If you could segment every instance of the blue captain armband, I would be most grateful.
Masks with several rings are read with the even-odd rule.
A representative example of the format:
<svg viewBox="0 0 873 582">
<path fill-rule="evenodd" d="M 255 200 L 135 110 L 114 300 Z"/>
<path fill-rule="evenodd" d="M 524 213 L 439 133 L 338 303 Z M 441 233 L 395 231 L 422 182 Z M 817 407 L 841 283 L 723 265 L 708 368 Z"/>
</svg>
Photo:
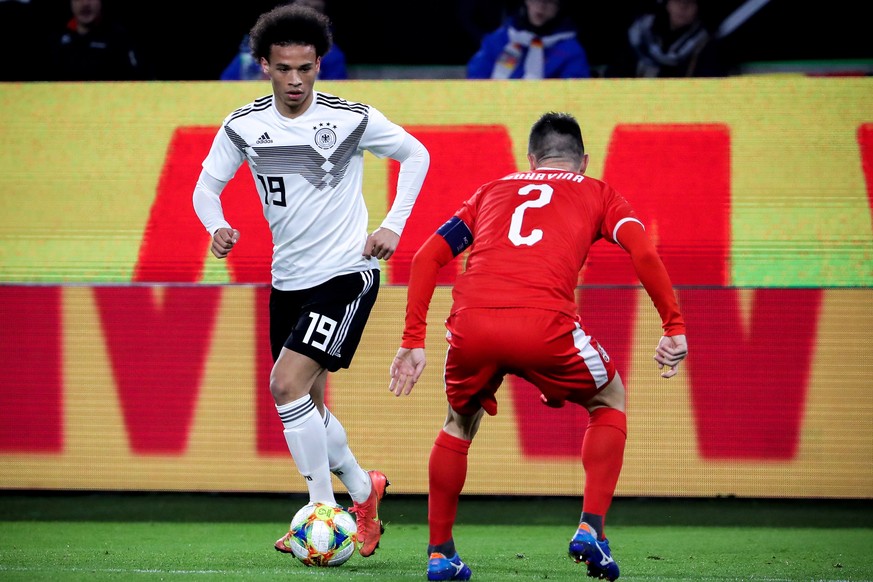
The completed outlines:
<svg viewBox="0 0 873 582">
<path fill-rule="evenodd" d="M 473 236 L 467 225 L 459 217 L 454 216 L 445 223 L 437 230 L 437 234 L 443 237 L 450 247 L 454 257 L 458 256 L 462 252 L 472 244 L 473 240 Z"/>
</svg>

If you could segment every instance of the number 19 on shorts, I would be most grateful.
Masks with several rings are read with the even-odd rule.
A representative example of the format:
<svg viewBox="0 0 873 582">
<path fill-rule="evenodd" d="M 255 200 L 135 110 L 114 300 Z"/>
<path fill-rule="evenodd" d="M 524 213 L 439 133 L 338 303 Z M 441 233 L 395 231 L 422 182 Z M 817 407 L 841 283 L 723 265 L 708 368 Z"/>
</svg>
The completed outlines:
<svg viewBox="0 0 873 582">
<path fill-rule="evenodd" d="M 307 329 L 303 342 L 324 351 L 326 351 L 336 329 L 338 322 L 326 316 L 315 313 L 308 313 L 311 321 Z M 323 337 L 322 342 L 312 337 L 314 335 Z"/>
</svg>

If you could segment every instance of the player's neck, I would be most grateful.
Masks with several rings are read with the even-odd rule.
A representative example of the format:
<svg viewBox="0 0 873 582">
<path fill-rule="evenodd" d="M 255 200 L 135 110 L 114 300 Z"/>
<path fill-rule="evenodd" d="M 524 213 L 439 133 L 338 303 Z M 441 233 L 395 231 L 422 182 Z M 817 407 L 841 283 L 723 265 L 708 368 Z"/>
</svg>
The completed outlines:
<svg viewBox="0 0 873 582">
<path fill-rule="evenodd" d="M 282 99 L 282 95 L 277 95 L 274 91 L 274 102 L 279 113 L 284 117 L 291 119 L 295 119 L 301 116 L 307 111 L 314 101 L 314 90 L 300 103 L 289 102 Z"/>
<path fill-rule="evenodd" d="M 555 162 L 553 163 L 544 163 L 536 166 L 532 171 L 553 170 L 561 170 L 573 172 L 577 172 L 578 174 L 579 169 L 572 164 L 568 163 Z"/>
</svg>

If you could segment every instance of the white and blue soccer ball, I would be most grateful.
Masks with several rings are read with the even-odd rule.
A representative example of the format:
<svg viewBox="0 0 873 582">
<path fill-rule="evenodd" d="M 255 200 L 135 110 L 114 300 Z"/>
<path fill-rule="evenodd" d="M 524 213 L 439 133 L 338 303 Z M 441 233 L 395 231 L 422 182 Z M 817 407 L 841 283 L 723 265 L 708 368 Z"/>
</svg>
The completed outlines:
<svg viewBox="0 0 873 582">
<path fill-rule="evenodd" d="M 288 544 L 294 556 L 305 565 L 323 567 L 340 566 L 349 560 L 356 551 L 356 537 L 357 533 L 356 522 L 353 516 L 341 506 L 315 502 L 310 502 L 297 511 L 290 523 L 290 536 Z"/>
</svg>

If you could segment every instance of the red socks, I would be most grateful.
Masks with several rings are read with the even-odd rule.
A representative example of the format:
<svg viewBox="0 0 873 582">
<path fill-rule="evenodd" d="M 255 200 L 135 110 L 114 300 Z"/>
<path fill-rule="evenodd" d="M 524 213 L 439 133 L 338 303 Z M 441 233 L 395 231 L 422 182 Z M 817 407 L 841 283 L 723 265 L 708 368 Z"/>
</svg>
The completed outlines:
<svg viewBox="0 0 873 582">
<path fill-rule="evenodd" d="M 467 456 L 471 441 L 463 440 L 440 431 L 432 448 L 429 461 L 429 484 L 428 517 L 431 545 L 437 545 L 452 539 L 452 529 L 456 516 L 460 494 L 465 482 L 467 471 Z"/>
<path fill-rule="evenodd" d="M 603 407 L 590 412 L 589 422 L 582 446 L 582 460 L 585 473 L 585 482 L 583 502 L 583 513 L 605 516 L 611 504 L 622 466 L 626 440 L 627 426 L 625 413 L 615 409 Z M 452 540 L 452 529 L 456 518 L 459 498 L 466 480 L 468 452 L 471 442 L 450 435 L 444 431 L 440 431 L 431 450 L 429 462 L 429 493 L 428 502 L 429 544 L 433 546 Z"/>
<path fill-rule="evenodd" d="M 622 466 L 627 432 L 626 413 L 612 408 L 602 407 L 594 410 L 589 417 L 589 423 L 583 440 L 582 451 L 582 460 L 585 473 L 585 482 L 583 498 L 583 513 L 596 515 L 605 517 L 612 501 Z"/>
</svg>

